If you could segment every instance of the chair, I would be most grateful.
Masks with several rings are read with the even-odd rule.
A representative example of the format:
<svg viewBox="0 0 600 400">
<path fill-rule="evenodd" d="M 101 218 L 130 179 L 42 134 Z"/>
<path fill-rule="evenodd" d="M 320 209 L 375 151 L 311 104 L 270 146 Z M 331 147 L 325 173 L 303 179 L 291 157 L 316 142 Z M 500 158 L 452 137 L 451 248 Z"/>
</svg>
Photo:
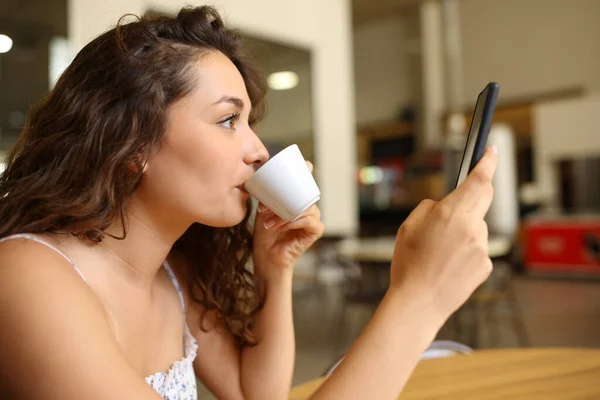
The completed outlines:
<svg viewBox="0 0 600 400">
<path fill-rule="evenodd" d="M 479 288 L 475 292 L 464 306 L 463 319 L 466 313 L 472 313 L 471 324 L 463 324 L 463 330 L 466 326 L 466 331 L 471 333 L 470 337 L 463 339 L 465 343 L 474 348 L 489 347 L 501 347 L 499 338 L 501 327 L 509 328 L 515 336 L 517 345 L 523 347 L 529 346 L 530 342 L 519 303 L 516 297 L 513 283 L 515 275 L 512 258 L 512 250 L 507 253 L 493 258 L 494 269 L 489 279 Z M 487 332 L 489 340 L 484 344 L 482 337 Z"/>
<path fill-rule="evenodd" d="M 389 286 L 389 260 L 385 257 L 379 259 L 369 250 L 373 249 L 373 245 L 377 239 L 345 239 L 336 243 L 335 250 L 331 255 L 337 264 L 343 268 L 345 278 L 341 286 L 342 290 L 340 309 L 337 321 L 333 321 L 332 329 L 330 333 L 334 357 L 338 357 L 348 341 L 348 314 L 350 310 L 359 307 L 367 310 L 371 316 L 383 298 Z M 350 253 L 349 249 L 355 250 Z M 389 244 L 384 243 L 384 247 Z"/>
</svg>

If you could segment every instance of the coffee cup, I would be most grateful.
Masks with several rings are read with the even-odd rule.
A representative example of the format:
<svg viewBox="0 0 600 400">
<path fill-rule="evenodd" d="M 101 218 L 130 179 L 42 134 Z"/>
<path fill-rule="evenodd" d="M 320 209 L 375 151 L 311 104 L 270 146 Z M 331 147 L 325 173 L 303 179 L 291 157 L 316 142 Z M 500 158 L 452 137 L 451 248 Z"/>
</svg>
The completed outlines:
<svg viewBox="0 0 600 400">
<path fill-rule="evenodd" d="M 295 220 L 320 199 L 320 191 L 308 166 L 297 145 L 294 144 L 279 152 L 258 169 L 255 173 L 244 185 L 245 189 L 256 199 L 285 221 L 291 222 Z"/>
</svg>

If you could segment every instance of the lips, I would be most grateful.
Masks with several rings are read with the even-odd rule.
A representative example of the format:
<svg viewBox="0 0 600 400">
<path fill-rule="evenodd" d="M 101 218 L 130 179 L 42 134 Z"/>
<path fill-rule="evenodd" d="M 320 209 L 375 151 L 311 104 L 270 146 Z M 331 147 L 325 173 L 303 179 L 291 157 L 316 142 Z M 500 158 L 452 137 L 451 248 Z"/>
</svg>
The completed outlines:
<svg viewBox="0 0 600 400">
<path fill-rule="evenodd" d="M 244 179 L 242 183 L 235 187 L 241 190 L 246 191 L 245 186 L 245 184 L 252 176 L 253 175 L 249 175 L 246 179 Z"/>
<path fill-rule="evenodd" d="M 245 187 L 246 182 L 254 175 L 254 170 L 252 170 L 252 172 L 247 174 L 239 185 L 238 185 L 235 187 L 239 189 L 243 192 L 248 193 Z"/>
</svg>

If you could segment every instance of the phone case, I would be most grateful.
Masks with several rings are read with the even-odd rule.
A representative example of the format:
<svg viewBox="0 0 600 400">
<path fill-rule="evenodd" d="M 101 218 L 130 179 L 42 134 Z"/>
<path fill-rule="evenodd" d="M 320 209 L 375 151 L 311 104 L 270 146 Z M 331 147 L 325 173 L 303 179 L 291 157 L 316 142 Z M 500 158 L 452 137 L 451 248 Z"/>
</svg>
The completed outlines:
<svg viewBox="0 0 600 400">
<path fill-rule="evenodd" d="M 481 124 L 476 140 L 473 155 L 469 167 L 469 174 L 483 156 L 489 134 L 494 113 L 499 92 L 499 85 L 494 82 L 490 82 L 486 87 L 479 95 L 478 102 L 482 100 L 484 101 L 484 106 Z"/>
<path fill-rule="evenodd" d="M 482 157 L 484 153 L 494 113 L 499 92 L 499 85 L 494 82 L 490 82 L 479 94 L 475 107 L 464 150 L 463 155 L 455 187 L 457 187 L 461 181 L 461 176 L 465 179 Z M 469 147 L 471 135 L 476 135 L 471 159 L 467 161 L 467 150 Z M 479 128 L 477 132 L 472 132 L 473 126 L 477 123 L 476 119 L 480 106 L 482 107 L 481 114 L 481 120 L 479 124 Z M 463 168 L 466 162 L 469 163 L 467 174 L 463 176 L 464 171 Z"/>
</svg>

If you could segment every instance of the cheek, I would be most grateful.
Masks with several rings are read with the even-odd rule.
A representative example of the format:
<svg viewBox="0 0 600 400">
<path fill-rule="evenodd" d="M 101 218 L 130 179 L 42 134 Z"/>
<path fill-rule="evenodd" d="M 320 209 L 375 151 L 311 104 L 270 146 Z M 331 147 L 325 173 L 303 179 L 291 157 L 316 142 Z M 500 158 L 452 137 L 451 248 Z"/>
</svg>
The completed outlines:
<svg viewBox="0 0 600 400">
<path fill-rule="evenodd" d="M 200 149 L 190 146 L 160 150 L 149 162 L 148 167 L 138 191 L 158 214 L 166 212 L 171 216 L 180 215 L 203 224 L 222 227 L 233 226 L 241 222 L 246 212 L 245 197 L 233 188 L 238 184 L 237 179 L 241 179 L 240 174 L 236 174 L 239 162 L 227 155 L 214 149 Z"/>
<path fill-rule="evenodd" d="M 236 184 L 236 172 L 239 160 L 236 154 L 236 145 L 223 136 L 215 135 L 206 135 L 207 131 L 195 134 L 171 136 L 157 155 L 157 162 L 160 162 L 160 174 L 164 184 L 178 192 L 184 192 L 192 195 L 198 200 L 204 199 L 212 201 L 219 196 L 223 196 L 228 189 L 232 189 Z"/>
</svg>

